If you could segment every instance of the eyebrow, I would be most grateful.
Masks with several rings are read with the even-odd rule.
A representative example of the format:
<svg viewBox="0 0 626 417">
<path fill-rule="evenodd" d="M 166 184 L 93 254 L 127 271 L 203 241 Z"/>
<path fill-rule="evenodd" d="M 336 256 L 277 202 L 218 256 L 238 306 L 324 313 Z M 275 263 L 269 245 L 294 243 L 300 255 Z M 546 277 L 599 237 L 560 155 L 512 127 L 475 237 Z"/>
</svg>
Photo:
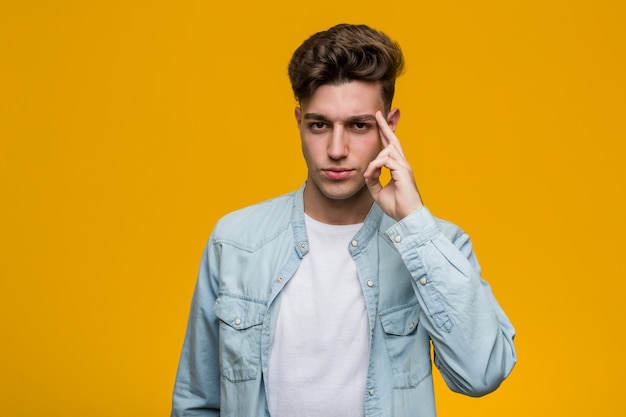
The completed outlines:
<svg viewBox="0 0 626 417">
<path fill-rule="evenodd" d="M 344 122 L 353 123 L 358 123 L 375 120 L 375 116 L 371 114 L 362 114 L 360 115 L 356 115 L 348 117 Z M 306 120 L 317 120 L 327 122 L 331 121 L 327 116 L 317 113 L 305 113 L 303 118 Z"/>
</svg>

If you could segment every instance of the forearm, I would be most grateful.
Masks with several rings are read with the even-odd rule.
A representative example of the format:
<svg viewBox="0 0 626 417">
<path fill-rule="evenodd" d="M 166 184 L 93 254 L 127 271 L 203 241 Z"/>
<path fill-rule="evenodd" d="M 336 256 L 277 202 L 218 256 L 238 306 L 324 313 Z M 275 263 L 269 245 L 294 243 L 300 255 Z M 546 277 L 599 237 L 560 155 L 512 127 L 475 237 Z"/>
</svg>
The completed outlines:
<svg viewBox="0 0 626 417">
<path fill-rule="evenodd" d="M 198 279 L 192 301 L 184 344 L 178 368 L 172 404 L 172 417 L 200 417 L 219 416 L 220 396 L 220 389 L 218 355 L 218 321 L 212 311 L 217 291 L 211 279 L 210 252 L 211 248 L 208 244 L 201 263 Z"/>
<path fill-rule="evenodd" d="M 431 336 L 435 350 L 435 362 L 451 389 L 470 395 L 483 395 L 495 389 L 510 372 L 516 360 L 513 343 L 514 329 L 495 299 L 488 284 L 480 277 L 480 270 L 467 235 L 451 224 L 437 222 L 425 208 L 412 214 L 388 230 L 387 234 L 401 255 L 414 280 L 413 285 L 422 310 L 421 324 L 425 326 Z"/>
</svg>

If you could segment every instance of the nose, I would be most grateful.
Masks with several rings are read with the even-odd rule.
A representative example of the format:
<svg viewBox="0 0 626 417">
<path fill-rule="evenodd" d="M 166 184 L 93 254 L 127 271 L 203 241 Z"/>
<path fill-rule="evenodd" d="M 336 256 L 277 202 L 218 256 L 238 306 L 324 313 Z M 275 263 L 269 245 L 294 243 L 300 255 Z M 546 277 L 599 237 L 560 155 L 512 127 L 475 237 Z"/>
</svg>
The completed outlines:
<svg viewBox="0 0 626 417">
<path fill-rule="evenodd" d="M 344 158 L 348 155 L 348 144 L 349 140 L 348 135 L 343 126 L 338 126 L 333 128 L 327 150 L 328 155 L 331 159 L 338 160 Z"/>
</svg>

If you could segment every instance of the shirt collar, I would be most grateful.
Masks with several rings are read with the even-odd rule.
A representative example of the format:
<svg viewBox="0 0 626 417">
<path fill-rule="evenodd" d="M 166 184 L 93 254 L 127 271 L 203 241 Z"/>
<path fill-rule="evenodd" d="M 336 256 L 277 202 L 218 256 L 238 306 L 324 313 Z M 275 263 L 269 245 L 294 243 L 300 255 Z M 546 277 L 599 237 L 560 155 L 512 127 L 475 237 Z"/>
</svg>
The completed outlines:
<svg viewBox="0 0 626 417">
<path fill-rule="evenodd" d="M 301 258 L 305 256 L 309 250 L 309 244 L 305 224 L 303 194 L 306 182 L 294 193 L 292 212 L 292 219 L 291 223 L 293 228 L 295 248 Z M 355 237 L 356 242 L 366 243 L 376 235 L 383 217 L 383 213 L 378 205 L 374 203 L 365 219 L 362 227 Z"/>
</svg>

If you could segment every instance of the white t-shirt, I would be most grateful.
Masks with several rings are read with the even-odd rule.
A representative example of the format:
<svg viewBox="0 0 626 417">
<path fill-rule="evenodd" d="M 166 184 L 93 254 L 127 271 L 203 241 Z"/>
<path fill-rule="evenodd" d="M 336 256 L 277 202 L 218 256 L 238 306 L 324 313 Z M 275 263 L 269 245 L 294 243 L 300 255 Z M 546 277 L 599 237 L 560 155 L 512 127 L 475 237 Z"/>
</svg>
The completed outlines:
<svg viewBox="0 0 626 417">
<path fill-rule="evenodd" d="M 280 308 L 270 354 L 267 385 L 269 410 L 272 417 L 363 417 L 366 379 L 369 359 L 369 333 L 366 306 L 354 262 L 348 250 L 349 244 L 362 225 L 330 225 L 318 222 L 306 216 L 306 225 L 310 248 L 297 271 L 282 291 Z"/>
</svg>

